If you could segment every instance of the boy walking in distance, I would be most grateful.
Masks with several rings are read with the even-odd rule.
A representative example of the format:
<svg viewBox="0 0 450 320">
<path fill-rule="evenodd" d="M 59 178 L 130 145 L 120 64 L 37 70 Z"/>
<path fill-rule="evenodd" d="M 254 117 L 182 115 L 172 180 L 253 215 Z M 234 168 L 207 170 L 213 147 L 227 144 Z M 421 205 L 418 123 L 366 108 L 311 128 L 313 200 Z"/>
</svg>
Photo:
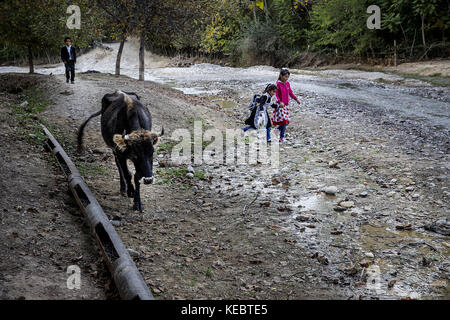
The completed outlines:
<svg viewBox="0 0 450 320">
<path fill-rule="evenodd" d="M 61 48 L 61 58 L 65 66 L 66 76 L 66 83 L 69 83 L 69 77 L 70 79 L 72 84 L 74 83 L 75 73 L 76 54 L 75 49 L 72 45 L 72 42 L 70 37 L 66 37 L 65 40 L 66 45 L 65 46 Z"/>
</svg>

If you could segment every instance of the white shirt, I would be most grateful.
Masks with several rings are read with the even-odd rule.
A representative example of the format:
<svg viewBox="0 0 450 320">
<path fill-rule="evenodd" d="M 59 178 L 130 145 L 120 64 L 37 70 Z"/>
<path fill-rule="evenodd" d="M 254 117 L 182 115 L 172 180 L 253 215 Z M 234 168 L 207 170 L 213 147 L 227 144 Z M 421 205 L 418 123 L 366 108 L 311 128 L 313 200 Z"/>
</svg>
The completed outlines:
<svg viewBox="0 0 450 320">
<path fill-rule="evenodd" d="M 67 46 L 66 44 L 67 51 L 68 49 L 69 56 L 69 60 L 73 60 L 71 52 L 71 45 Z"/>
</svg>

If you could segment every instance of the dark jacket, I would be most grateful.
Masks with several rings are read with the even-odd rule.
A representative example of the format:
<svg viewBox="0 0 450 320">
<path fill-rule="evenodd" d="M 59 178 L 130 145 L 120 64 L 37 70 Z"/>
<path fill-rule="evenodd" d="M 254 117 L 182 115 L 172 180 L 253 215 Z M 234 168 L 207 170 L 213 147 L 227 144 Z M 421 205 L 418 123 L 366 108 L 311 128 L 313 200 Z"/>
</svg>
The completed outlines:
<svg viewBox="0 0 450 320">
<path fill-rule="evenodd" d="M 68 62 L 69 60 L 69 53 L 66 46 L 65 46 L 61 48 L 61 58 L 63 62 Z M 72 45 L 71 47 L 71 51 L 72 57 L 73 62 L 76 63 L 76 54 L 75 49 Z"/>
<path fill-rule="evenodd" d="M 263 109 L 268 99 L 269 99 L 267 95 L 262 95 L 259 100 L 259 102 L 257 106 L 253 108 L 253 109 L 250 116 L 244 123 L 248 125 L 255 129 L 256 129 L 255 124 L 255 119 L 256 113 Z M 265 113 L 266 111 L 268 121 L 267 122 L 266 128 L 271 128 L 272 124 L 270 118 L 267 108 L 266 107 Z M 277 107 L 276 103 L 271 105 L 272 109 Z"/>
</svg>

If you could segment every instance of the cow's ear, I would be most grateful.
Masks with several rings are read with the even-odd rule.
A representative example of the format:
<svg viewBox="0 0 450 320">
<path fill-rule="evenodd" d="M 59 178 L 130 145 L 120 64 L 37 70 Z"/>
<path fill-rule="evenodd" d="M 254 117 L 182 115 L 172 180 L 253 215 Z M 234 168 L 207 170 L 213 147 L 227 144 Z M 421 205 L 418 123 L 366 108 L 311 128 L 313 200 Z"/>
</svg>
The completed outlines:
<svg viewBox="0 0 450 320">
<path fill-rule="evenodd" d="M 153 133 L 151 135 L 151 140 L 153 145 L 155 146 L 159 143 L 160 139 L 160 138 L 157 134 Z"/>
<path fill-rule="evenodd" d="M 115 134 L 113 137 L 113 141 L 117 147 L 120 151 L 124 151 L 126 148 L 126 144 L 125 140 L 123 136 L 119 134 Z"/>
</svg>

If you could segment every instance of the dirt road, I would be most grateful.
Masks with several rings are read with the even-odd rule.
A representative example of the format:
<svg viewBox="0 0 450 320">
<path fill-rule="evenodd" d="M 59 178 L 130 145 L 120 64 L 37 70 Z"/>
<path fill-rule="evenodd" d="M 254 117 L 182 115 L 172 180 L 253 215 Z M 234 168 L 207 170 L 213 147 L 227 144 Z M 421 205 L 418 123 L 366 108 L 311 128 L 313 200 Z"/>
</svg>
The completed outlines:
<svg viewBox="0 0 450 320">
<path fill-rule="evenodd" d="M 106 74 L 82 74 L 74 86 L 66 85 L 61 76 L 40 76 L 52 103 L 39 116 L 55 125 L 67 138 L 65 145 L 107 214 L 120 225 L 116 227 L 126 246 L 137 252 L 136 263 L 156 297 L 164 299 L 222 299 L 227 298 L 250 299 L 320 299 L 449 298 L 448 277 L 450 241 L 447 231 L 449 148 L 448 129 L 425 124 L 416 119 L 404 118 L 383 110 L 364 108 L 358 103 L 341 98 L 324 97 L 313 92 L 300 92 L 301 106 L 292 108 L 293 118 L 288 130 L 287 143 L 281 146 L 280 170 L 274 172 L 261 165 L 226 166 L 206 165 L 196 166 L 194 179 L 186 178 L 186 167 L 166 167 L 170 160 L 170 149 L 176 143 L 169 138 L 176 128 L 193 129 L 193 121 L 201 119 L 206 127 L 235 128 L 240 126 L 247 113 L 246 106 L 249 98 L 230 91 L 226 97 L 197 97 L 151 82 L 142 83 L 126 77 L 116 78 Z M 82 120 L 100 108 L 101 96 L 116 89 L 136 92 L 152 114 L 156 133 L 164 126 L 167 133 L 160 146 L 154 163 L 158 165 L 156 184 L 143 188 L 144 213 L 133 213 L 130 200 L 119 196 L 118 174 L 111 153 L 101 140 L 98 118 L 89 125 L 86 138 L 87 153 L 80 156 L 73 153 L 74 134 Z M 82 233 L 80 222 L 71 225 L 72 234 Z M 326 195 L 322 190 L 335 186 L 336 195 Z M 60 179 L 54 183 L 61 189 L 66 186 Z M 66 207 L 59 215 L 69 217 Z M 85 252 L 94 253 L 95 249 L 86 247 Z"/>
</svg>

